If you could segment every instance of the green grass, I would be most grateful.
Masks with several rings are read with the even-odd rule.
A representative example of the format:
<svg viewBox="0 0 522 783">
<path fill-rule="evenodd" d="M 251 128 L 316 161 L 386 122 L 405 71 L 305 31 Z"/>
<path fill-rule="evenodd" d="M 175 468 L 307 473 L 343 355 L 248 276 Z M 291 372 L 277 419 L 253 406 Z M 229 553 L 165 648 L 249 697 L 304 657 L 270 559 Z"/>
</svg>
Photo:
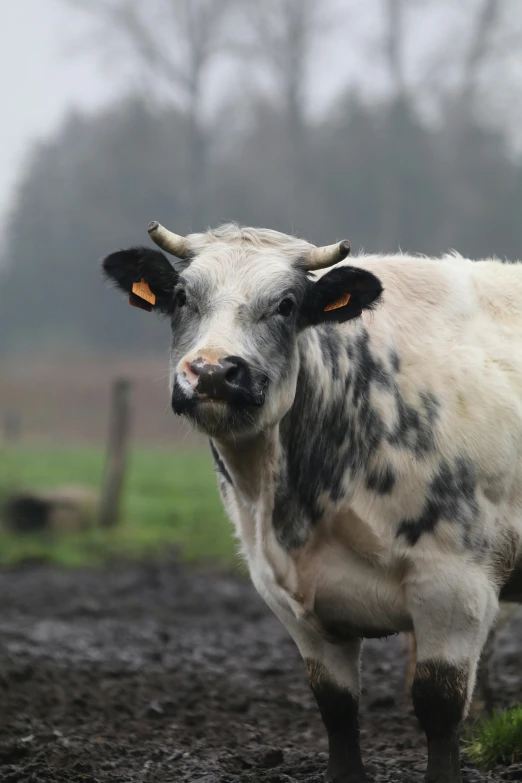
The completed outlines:
<svg viewBox="0 0 522 783">
<path fill-rule="evenodd" d="M 488 771 L 498 764 L 511 764 L 522 760 L 522 705 L 518 705 L 510 709 L 495 714 L 490 718 L 481 719 L 473 726 L 468 737 L 464 742 L 464 753 L 476 766 Z"/>
<path fill-rule="evenodd" d="M 124 495 L 121 524 L 114 530 L 93 529 L 83 533 L 17 535 L 0 529 L 0 564 L 11 564 L 26 560 L 46 560 L 65 565 L 76 565 L 101 562 L 113 557 L 136 557 L 149 554 L 160 554 L 168 547 L 180 547 L 184 559 L 191 561 L 204 561 L 230 565 L 235 561 L 235 549 L 230 522 L 226 518 L 219 498 L 210 455 L 203 452 L 135 449 L 130 457 Z M 66 484 L 85 484 L 99 489 L 104 465 L 104 455 L 100 450 L 89 448 L 57 448 L 18 446 L 0 444 L 0 503 L 4 494 L 11 489 L 36 488 L 52 488 Z"/>
</svg>

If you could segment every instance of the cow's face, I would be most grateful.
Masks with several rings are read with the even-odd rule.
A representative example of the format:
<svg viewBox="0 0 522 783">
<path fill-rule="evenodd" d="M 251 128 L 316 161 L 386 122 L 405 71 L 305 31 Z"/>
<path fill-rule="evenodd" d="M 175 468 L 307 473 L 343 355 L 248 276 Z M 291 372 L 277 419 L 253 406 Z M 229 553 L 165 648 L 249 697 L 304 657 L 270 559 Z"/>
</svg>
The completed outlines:
<svg viewBox="0 0 522 783">
<path fill-rule="evenodd" d="M 298 335 L 303 329 L 324 322 L 342 322 L 358 316 L 378 299 L 382 289 L 378 279 L 366 270 L 345 266 L 332 269 L 315 282 L 307 272 L 302 260 L 309 245 L 285 236 L 285 242 L 253 242 L 238 238 L 239 229 L 235 229 L 237 238 L 204 240 L 209 235 L 194 235 L 195 256 L 189 264 L 176 269 L 162 253 L 144 248 L 137 248 L 112 254 L 104 260 L 105 273 L 127 292 L 131 291 L 133 283 L 143 279 L 157 299 L 153 307 L 170 318 L 172 333 L 171 371 L 171 399 L 174 412 L 187 418 L 200 430 L 211 436 L 234 437 L 267 429 L 277 423 L 291 407 L 295 394 L 299 368 Z M 270 237 L 284 237 L 268 231 Z"/>
</svg>

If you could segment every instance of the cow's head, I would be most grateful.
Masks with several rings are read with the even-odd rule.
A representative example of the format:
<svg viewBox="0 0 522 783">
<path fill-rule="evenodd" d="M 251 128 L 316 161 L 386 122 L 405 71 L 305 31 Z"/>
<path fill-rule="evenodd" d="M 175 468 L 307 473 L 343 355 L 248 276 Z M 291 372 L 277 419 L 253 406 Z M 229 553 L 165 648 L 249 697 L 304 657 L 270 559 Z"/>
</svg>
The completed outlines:
<svg viewBox="0 0 522 783">
<path fill-rule="evenodd" d="M 372 274 L 358 267 L 338 266 L 315 280 L 311 272 L 341 262 L 349 253 L 349 242 L 318 248 L 304 241 L 270 230 L 243 228 L 229 224 L 211 232 L 181 237 L 168 231 L 157 223 L 150 223 L 149 232 L 156 244 L 179 259 L 172 264 L 163 253 L 142 246 L 113 253 L 104 259 L 103 268 L 106 275 L 131 297 L 131 302 L 157 311 L 170 319 L 172 331 L 171 378 L 172 407 L 175 413 L 186 416 L 199 429 L 210 435 L 224 437 L 259 431 L 277 423 L 290 408 L 294 399 L 299 369 L 298 336 L 303 329 L 324 323 L 340 323 L 360 317 L 362 310 L 371 308 L 382 294 L 381 282 Z M 134 284 L 144 281 L 148 302 L 132 291 Z"/>
</svg>

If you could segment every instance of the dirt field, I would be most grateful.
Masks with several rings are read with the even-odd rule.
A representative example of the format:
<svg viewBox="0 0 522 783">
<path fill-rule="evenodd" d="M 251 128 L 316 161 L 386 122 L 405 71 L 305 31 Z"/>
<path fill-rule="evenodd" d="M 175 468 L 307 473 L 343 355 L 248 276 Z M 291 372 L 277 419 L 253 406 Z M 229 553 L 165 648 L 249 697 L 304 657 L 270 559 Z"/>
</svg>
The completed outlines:
<svg viewBox="0 0 522 783">
<path fill-rule="evenodd" d="M 2 659 L 0 729 L 0 782 L 5 783 L 79 782 L 109 781 L 113 783 L 198 781 L 202 783 L 322 783 L 326 759 L 323 729 L 294 646 L 248 584 L 238 578 L 199 572 L 174 564 L 131 566 L 117 565 L 103 570 L 61 571 L 35 566 L 0 572 Z M 401 696 L 406 657 L 401 637 L 366 644 L 363 667 L 362 738 L 370 781 L 421 783 L 425 744 L 409 706 L 404 709 Z M 519 697 L 522 678 L 522 619 L 520 615 L 501 636 L 496 659 L 498 705 L 507 705 Z M 465 783 L 522 779 L 522 769 L 513 767 L 488 777 L 466 768 Z"/>
</svg>

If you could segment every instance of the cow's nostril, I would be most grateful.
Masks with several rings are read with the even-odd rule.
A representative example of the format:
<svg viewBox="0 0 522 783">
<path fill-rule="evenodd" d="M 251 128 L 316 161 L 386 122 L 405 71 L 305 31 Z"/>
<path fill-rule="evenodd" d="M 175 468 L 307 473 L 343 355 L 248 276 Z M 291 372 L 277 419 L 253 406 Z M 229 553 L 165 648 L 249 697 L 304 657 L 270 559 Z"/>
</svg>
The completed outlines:
<svg viewBox="0 0 522 783">
<path fill-rule="evenodd" d="M 239 365 L 234 364 L 226 369 L 225 374 L 225 380 L 228 382 L 234 382 L 238 377 L 240 373 L 241 369 Z"/>
<path fill-rule="evenodd" d="M 224 372 L 224 382 L 236 386 L 242 386 L 249 385 L 251 381 L 248 366 L 245 360 L 235 356 L 230 356 L 224 358 L 221 362 Z"/>
</svg>

